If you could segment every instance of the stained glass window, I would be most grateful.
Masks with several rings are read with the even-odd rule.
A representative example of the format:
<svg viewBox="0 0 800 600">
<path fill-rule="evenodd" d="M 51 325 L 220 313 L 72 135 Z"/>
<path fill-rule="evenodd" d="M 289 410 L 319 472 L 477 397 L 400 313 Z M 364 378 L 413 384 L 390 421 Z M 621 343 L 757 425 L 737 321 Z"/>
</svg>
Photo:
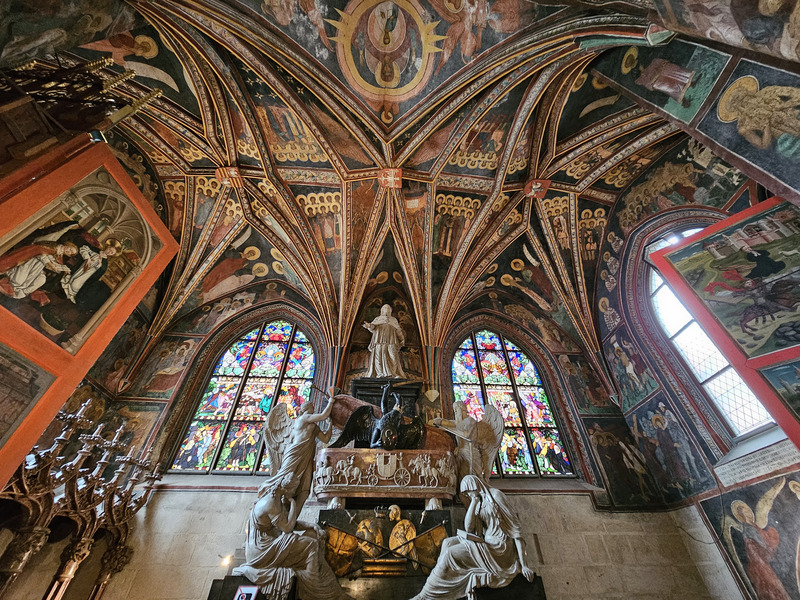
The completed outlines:
<svg viewBox="0 0 800 600">
<path fill-rule="evenodd" d="M 270 471 L 261 432 L 267 413 L 277 401 L 285 404 L 292 419 L 302 404 L 310 400 L 315 368 L 315 359 L 313 349 L 306 335 L 286 320 L 276 320 L 247 332 L 236 340 L 220 357 L 211 375 L 172 465 L 172 470 L 183 472 L 222 472 L 249 473 Z"/>
<path fill-rule="evenodd" d="M 649 293 L 653 310 L 666 336 L 672 343 L 732 431 L 734 436 L 745 435 L 774 422 L 764 407 L 698 323 L 694 320 L 681 301 L 652 267 L 648 279 Z M 647 254 L 671 245 L 700 231 L 700 229 L 691 229 L 678 233 L 672 233 L 657 240 L 648 246 Z"/>
<path fill-rule="evenodd" d="M 452 377 L 455 401 L 465 402 L 470 417 L 481 421 L 487 404 L 496 408 L 504 419 L 505 428 L 493 474 L 503 476 L 574 476 L 574 471 L 553 417 L 549 399 L 535 365 L 514 343 L 486 329 L 471 333 L 456 349 L 452 363 Z"/>
</svg>

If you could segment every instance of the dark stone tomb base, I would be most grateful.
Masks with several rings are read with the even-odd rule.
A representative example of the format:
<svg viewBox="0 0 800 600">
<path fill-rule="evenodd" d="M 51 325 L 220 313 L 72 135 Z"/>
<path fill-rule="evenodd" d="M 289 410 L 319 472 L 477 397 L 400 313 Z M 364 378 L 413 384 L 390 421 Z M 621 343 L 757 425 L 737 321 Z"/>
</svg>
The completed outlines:
<svg viewBox="0 0 800 600">
<path fill-rule="evenodd" d="M 401 412 L 408 417 L 416 417 L 416 403 L 421 393 L 422 382 L 407 382 L 407 380 L 386 378 L 360 378 L 351 380 L 351 396 L 379 407 L 382 394 L 382 386 L 387 383 L 392 383 L 390 393 L 395 392 L 401 397 Z"/>
</svg>

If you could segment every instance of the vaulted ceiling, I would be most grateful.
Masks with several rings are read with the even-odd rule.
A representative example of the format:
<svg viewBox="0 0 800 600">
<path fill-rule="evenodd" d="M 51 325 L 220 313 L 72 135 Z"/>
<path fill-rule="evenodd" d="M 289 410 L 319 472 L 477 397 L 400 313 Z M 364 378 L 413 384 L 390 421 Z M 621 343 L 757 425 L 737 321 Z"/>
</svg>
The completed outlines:
<svg viewBox="0 0 800 600">
<path fill-rule="evenodd" d="M 65 64 L 112 56 L 111 71 L 134 70 L 138 75 L 120 88 L 132 99 L 157 86 L 164 94 L 111 132 L 108 138 L 182 245 L 149 332 L 153 340 L 215 299 L 260 281 L 281 282 L 317 316 L 329 347 L 348 347 L 368 304 L 383 290 L 403 299 L 408 319 L 416 323 L 419 346 L 441 346 L 456 317 L 470 306 L 517 302 L 542 323 L 539 329 L 594 354 L 599 348 L 593 305 L 599 246 L 611 207 L 633 180 L 685 136 L 661 118 L 635 105 L 592 75 L 589 66 L 608 47 L 645 43 L 653 32 L 642 2 L 554 4 L 514 0 L 333 0 L 327 3 L 304 0 L 168 0 L 130 3 L 139 14 L 104 22 L 108 29 L 58 55 Z M 26 57 L 4 53 L 6 62 Z"/>
</svg>

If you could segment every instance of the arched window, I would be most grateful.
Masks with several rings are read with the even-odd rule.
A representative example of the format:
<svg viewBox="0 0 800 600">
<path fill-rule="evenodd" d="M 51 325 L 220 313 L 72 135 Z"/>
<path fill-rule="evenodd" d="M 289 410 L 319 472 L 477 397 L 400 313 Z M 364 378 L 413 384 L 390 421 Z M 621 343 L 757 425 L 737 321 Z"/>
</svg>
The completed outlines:
<svg viewBox="0 0 800 600">
<path fill-rule="evenodd" d="M 241 336 L 220 357 L 210 377 L 172 466 L 173 470 L 181 471 L 226 472 L 248 473 L 269 471 L 268 458 L 260 432 L 267 413 L 272 408 L 275 391 L 279 390 L 277 403 L 286 403 L 290 416 L 294 418 L 300 406 L 309 400 L 315 369 L 315 359 L 313 349 L 306 335 L 286 320 L 277 320 L 262 325 Z"/>
<path fill-rule="evenodd" d="M 751 433 L 775 422 L 738 373 L 730 364 L 698 322 L 694 320 L 681 301 L 664 281 L 655 268 L 650 267 L 648 275 L 648 292 L 653 311 L 664 333 L 687 365 L 689 371 L 705 392 L 734 438 Z M 661 235 L 646 248 L 647 255 L 671 245 L 700 231 L 700 227 Z"/>
<path fill-rule="evenodd" d="M 503 476 L 573 476 L 574 472 L 555 422 L 548 398 L 537 369 L 527 356 L 512 342 L 488 330 L 471 332 L 457 349 L 452 362 L 452 375 L 454 400 L 464 402 L 470 415 L 478 421 L 483 417 L 486 400 L 504 417 L 505 430 L 499 454 L 499 472 L 497 462 L 493 471 Z"/>
</svg>

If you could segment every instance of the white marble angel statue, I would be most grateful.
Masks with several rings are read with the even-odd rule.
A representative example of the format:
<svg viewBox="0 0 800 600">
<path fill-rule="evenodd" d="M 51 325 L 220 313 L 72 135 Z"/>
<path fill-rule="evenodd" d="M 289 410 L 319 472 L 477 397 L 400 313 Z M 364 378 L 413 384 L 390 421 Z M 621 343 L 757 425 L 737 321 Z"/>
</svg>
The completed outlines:
<svg viewBox="0 0 800 600">
<path fill-rule="evenodd" d="M 491 488 L 475 475 L 466 475 L 460 484 L 461 495 L 469 500 L 464 530 L 443 541 L 439 557 L 422 590 L 413 600 L 453 600 L 465 597 L 470 600 L 475 597 L 474 590 L 478 587 L 500 588 L 507 586 L 519 572 L 529 581 L 533 580 L 535 574 L 525 563 L 525 545 L 518 516 L 503 493 L 496 489 Z"/>
<path fill-rule="evenodd" d="M 250 514 L 245 551 L 245 563 L 233 569 L 232 574 L 245 576 L 248 580 L 260 586 L 267 597 L 277 599 L 286 597 L 291 585 L 292 575 L 297 576 L 299 597 L 305 600 L 342 600 L 350 598 L 342 589 L 325 558 L 324 531 L 317 525 L 300 522 L 290 516 L 298 513 L 295 499 L 287 490 L 293 485 L 291 476 L 287 476 L 284 480 L 274 480 L 270 487 L 260 487 L 259 497 Z"/>
<path fill-rule="evenodd" d="M 503 418 L 496 408 L 489 405 L 485 406 L 482 420 L 478 421 L 469 415 L 466 405 L 463 401 L 458 401 L 453 404 L 455 416 L 455 420 L 434 419 L 433 424 L 453 434 L 457 438 L 456 457 L 459 480 L 463 480 L 469 474 L 475 475 L 487 483 L 492 473 L 492 465 L 501 444 L 503 433 Z"/>
<path fill-rule="evenodd" d="M 297 514 L 289 514 L 290 520 L 296 519 L 310 493 L 313 475 L 317 438 L 324 443 L 330 441 L 332 430 L 330 426 L 324 433 L 317 424 L 329 418 L 335 399 L 331 396 L 325 409 L 319 413 L 313 413 L 313 402 L 307 401 L 300 407 L 298 416 L 293 420 L 289 417 L 286 404 L 280 403 L 273 407 L 268 414 L 265 426 L 265 431 L 271 469 L 271 476 L 260 486 L 260 490 L 269 489 L 281 481 L 289 497 L 295 500 L 293 507 Z"/>
</svg>

